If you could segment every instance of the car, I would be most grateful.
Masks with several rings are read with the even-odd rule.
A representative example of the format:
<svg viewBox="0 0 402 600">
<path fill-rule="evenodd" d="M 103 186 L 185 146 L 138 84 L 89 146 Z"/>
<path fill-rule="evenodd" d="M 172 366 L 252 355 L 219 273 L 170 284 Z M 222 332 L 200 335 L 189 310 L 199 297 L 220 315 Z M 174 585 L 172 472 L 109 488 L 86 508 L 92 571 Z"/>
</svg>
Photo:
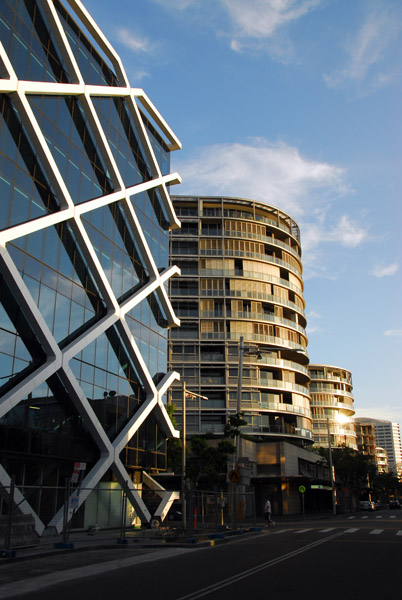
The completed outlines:
<svg viewBox="0 0 402 600">
<path fill-rule="evenodd" d="M 397 500 L 392 500 L 391 502 L 390 500 L 389 507 L 391 509 L 401 509 L 401 505 L 399 501 Z"/>
<path fill-rule="evenodd" d="M 181 505 L 179 504 L 176 506 L 172 506 L 169 511 L 167 515 L 167 520 L 170 521 L 181 521 L 183 517 L 182 514 Z"/>
<path fill-rule="evenodd" d="M 360 501 L 359 508 L 361 510 L 374 511 L 376 507 L 374 502 L 366 500 L 362 501 Z"/>
</svg>

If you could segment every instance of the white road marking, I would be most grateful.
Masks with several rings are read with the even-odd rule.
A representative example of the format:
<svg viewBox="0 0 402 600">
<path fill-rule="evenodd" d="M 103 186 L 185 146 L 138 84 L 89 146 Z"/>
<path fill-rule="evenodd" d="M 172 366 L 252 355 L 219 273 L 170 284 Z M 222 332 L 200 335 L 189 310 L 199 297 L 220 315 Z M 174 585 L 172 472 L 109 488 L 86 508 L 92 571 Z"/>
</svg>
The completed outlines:
<svg viewBox="0 0 402 600">
<path fill-rule="evenodd" d="M 251 576 L 258 572 L 298 555 L 314 547 L 322 544 L 337 537 L 341 536 L 344 532 L 337 532 L 337 533 L 302 547 L 297 550 L 293 551 L 256 566 L 214 584 L 181 597 L 176 600 L 195 600 L 203 597 L 215 591 L 231 585 L 236 582 Z M 304 531 L 309 531 L 309 529 Z"/>
<path fill-rule="evenodd" d="M 348 519 L 350 520 L 351 519 L 355 519 L 355 516 L 349 516 Z"/>
<path fill-rule="evenodd" d="M 329 532 L 334 530 L 336 528 L 327 528 L 319 531 L 320 533 L 324 533 Z"/>
<path fill-rule="evenodd" d="M 396 517 L 396 515 L 390 515 L 391 520 L 392 519 L 395 519 Z"/>
<path fill-rule="evenodd" d="M 312 528 L 308 528 L 306 529 L 298 530 L 293 533 L 299 534 L 304 533 L 312 530 L 310 529 Z"/>
<path fill-rule="evenodd" d="M 364 515 L 363 517 L 362 515 L 362 519 L 368 519 L 368 515 Z"/>
<path fill-rule="evenodd" d="M 345 530 L 344 534 L 345 533 L 354 533 L 360 529 L 357 528 L 352 528 Z"/>
<path fill-rule="evenodd" d="M 383 518 L 383 515 L 377 515 L 376 518 L 379 519 Z"/>
<path fill-rule="evenodd" d="M 396 533 L 397 536 L 402 536 L 402 530 L 398 530 Z"/>
<path fill-rule="evenodd" d="M 384 531 L 383 529 L 375 529 L 369 532 L 369 533 L 374 535 L 378 535 Z"/>
</svg>

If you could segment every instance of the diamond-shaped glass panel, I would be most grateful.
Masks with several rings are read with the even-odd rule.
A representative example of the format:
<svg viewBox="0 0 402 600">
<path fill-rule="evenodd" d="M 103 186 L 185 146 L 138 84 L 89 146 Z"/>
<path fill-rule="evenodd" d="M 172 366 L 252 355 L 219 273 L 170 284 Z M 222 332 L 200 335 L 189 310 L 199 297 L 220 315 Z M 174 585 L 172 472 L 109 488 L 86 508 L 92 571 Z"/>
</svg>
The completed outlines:
<svg viewBox="0 0 402 600">
<path fill-rule="evenodd" d="M 145 392 L 137 372 L 125 349 L 117 330 L 112 327 L 90 344 L 71 361 L 71 367 L 95 413 L 99 421 L 110 439 L 114 439 L 138 408 L 145 398 Z"/>
<path fill-rule="evenodd" d="M 101 299 L 99 290 L 94 281 L 84 258 L 77 245 L 76 237 L 68 223 L 63 223 L 28 235 L 8 244 L 8 249 L 42 315 L 57 341 L 63 346 L 72 338 L 78 335 L 105 312 L 105 306 Z"/>
<path fill-rule="evenodd" d="M 0 192 L 2 207 L 0 214 L 0 228 L 2 229 L 22 223 L 43 216 L 48 213 L 58 211 L 59 205 L 48 182 L 43 169 L 21 123 L 20 117 L 15 107 L 6 95 L 0 95 L 0 108 L 1 112 L 0 127 Z"/>
<path fill-rule="evenodd" d="M 121 85 L 111 67 L 102 58 L 99 53 L 81 30 L 59 2 L 56 2 L 56 6 L 65 29 L 67 37 L 78 64 L 81 73 L 86 84 L 98 85 L 117 86 Z"/>
<path fill-rule="evenodd" d="M 117 298 L 121 299 L 134 292 L 143 284 L 148 281 L 149 277 L 147 272 L 143 265 L 143 261 L 132 231 L 127 222 L 121 207 L 118 203 L 114 204 L 86 213 L 82 220 L 106 276 Z"/>
<path fill-rule="evenodd" d="M 0 21 L 0 37 L 15 71 L 19 79 L 48 82 L 68 82 L 67 69 L 60 58 L 57 47 L 54 42 L 44 15 L 36 2 L 28 1 L 17 1 L 3 0 Z"/>
<path fill-rule="evenodd" d="M 143 181 L 148 181 L 152 179 L 152 170 L 146 159 L 146 155 L 137 130 L 138 128 L 134 124 L 129 113 L 126 101 L 121 98 L 115 98 L 93 97 L 92 99 L 121 175 L 124 183 L 126 187 L 134 185 Z"/>
<path fill-rule="evenodd" d="M 74 202 L 76 204 L 113 192 L 112 184 L 106 172 L 95 138 L 86 121 L 86 117 L 79 100 L 73 97 L 49 96 L 29 96 L 29 101 L 63 178 Z"/>
<path fill-rule="evenodd" d="M 152 377 L 159 373 L 166 373 L 167 369 L 166 342 L 167 331 L 166 326 L 167 321 L 155 294 L 152 294 L 126 314 L 126 322 L 140 350 L 142 356 L 147 364 Z"/>
</svg>

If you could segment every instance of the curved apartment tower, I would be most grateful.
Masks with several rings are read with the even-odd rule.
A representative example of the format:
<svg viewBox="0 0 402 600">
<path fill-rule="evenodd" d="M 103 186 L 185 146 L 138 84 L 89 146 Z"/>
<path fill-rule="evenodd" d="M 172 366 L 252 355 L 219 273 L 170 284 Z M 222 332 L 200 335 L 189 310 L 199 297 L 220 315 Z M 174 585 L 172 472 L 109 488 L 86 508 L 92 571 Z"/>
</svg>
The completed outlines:
<svg viewBox="0 0 402 600">
<path fill-rule="evenodd" d="M 332 447 L 345 446 L 358 450 L 355 427 L 353 419 L 354 412 L 352 389 L 353 389 L 351 372 L 339 367 L 320 364 L 310 364 L 308 368 L 311 381 L 310 383 L 311 405 L 313 420 L 314 442 L 319 446 L 328 447 L 328 425 L 330 433 Z"/>
<path fill-rule="evenodd" d="M 173 308 L 181 320 L 181 327 L 170 329 L 169 368 L 180 373 L 188 389 L 206 398 L 187 398 L 187 433 L 222 433 L 229 415 L 240 409 L 248 423 L 244 430 L 251 440 L 290 440 L 301 446 L 312 442 L 312 424 L 308 383 L 307 359 L 300 236 L 298 226 L 292 218 L 282 211 L 264 203 L 240 198 L 172 196 L 175 211 L 182 224 L 181 229 L 170 232 L 170 261 L 181 269 L 181 277 L 171 280 L 170 295 Z M 179 384 L 175 383 L 172 389 L 172 398 L 177 407 L 178 423 L 181 419 L 182 396 Z"/>
</svg>

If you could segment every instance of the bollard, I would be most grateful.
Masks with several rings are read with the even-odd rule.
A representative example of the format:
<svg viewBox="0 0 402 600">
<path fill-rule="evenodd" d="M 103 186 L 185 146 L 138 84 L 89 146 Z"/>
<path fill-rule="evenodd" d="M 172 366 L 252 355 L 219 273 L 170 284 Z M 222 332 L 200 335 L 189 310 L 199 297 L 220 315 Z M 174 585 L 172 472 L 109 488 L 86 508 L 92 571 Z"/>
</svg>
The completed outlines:
<svg viewBox="0 0 402 600">
<path fill-rule="evenodd" d="M 9 508 L 7 521 L 7 525 L 5 535 L 5 539 L 3 556 L 9 558 L 13 558 L 15 555 L 15 551 L 10 551 L 11 540 L 12 520 L 12 516 L 14 501 L 15 479 L 14 474 L 11 478 L 10 486 L 9 503 Z"/>
</svg>

